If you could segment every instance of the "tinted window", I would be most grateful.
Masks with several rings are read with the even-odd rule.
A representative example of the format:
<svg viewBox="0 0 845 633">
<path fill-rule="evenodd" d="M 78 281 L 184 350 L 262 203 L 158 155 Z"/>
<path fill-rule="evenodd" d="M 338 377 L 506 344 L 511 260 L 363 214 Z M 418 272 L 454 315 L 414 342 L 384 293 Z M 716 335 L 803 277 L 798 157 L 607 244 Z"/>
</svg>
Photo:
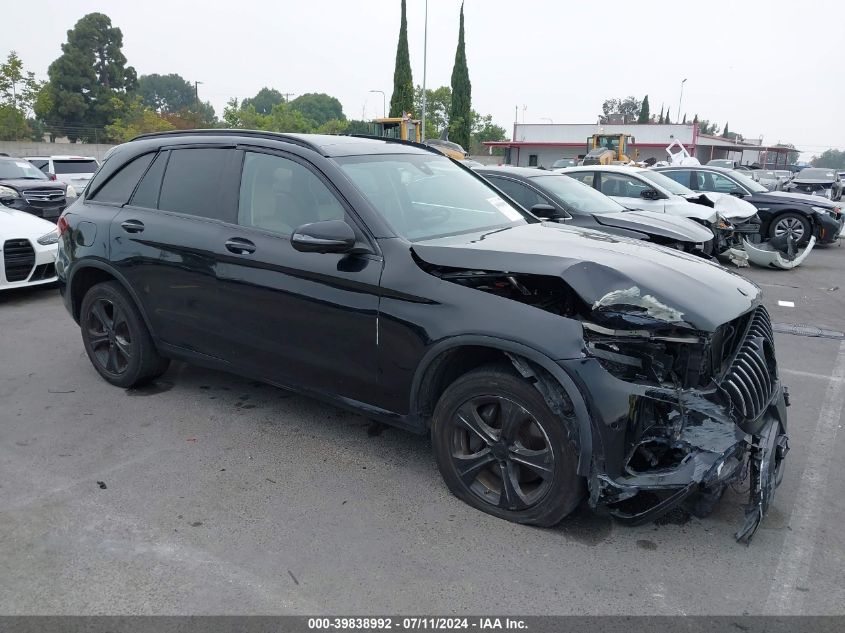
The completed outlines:
<svg viewBox="0 0 845 633">
<path fill-rule="evenodd" d="M 152 161 L 154 154 L 147 154 L 136 158 L 123 167 L 106 182 L 90 199 L 100 202 L 123 205 L 127 203 L 139 180 Z"/>
<path fill-rule="evenodd" d="M 636 178 L 626 175 L 606 172 L 602 172 L 600 176 L 601 182 L 600 189 L 602 193 L 609 196 L 638 198 L 643 190 L 650 189 L 648 185 Z"/>
<path fill-rule="evenodd" d="M 35 159 L 28 161 L 36 167 L 42 171 L 46 171 L 48 167 L 48 161 L 41 159 Z"/>
<path fill-rule="evenodd" d="M 246 152 L 243 165 L 238 212 L 238 224 L 254 227 L 288 235 L 301 225 L 318 221 L 344 219 L 345 214 L 344 208 L 330 190 L 316 175 L 303 165 L 292 160 L 274 155 Z"/>
<path fill-rule="evenodd" d="M 671 179 L 681 185 L 685 187 L 689 187 L 691 180 L 691 171 L 687 170 L 679 170 L 677 171 L 670 171 L 660 172 L 665 176 Z"/>
<path fill-rule="evenodd" d="M 593 186 L 594 180 L 594 172 L 590 171 L 579 171 L 575 172 L 567 172 L 566 175 L 591 187 Z"/>
<path fill-rule="evenodd" d="M 201 148 L 197 149 L 172 149 L 162 184 L 158 208 L 162 210 L 172 211 L 207 218 L 226 220 L 220 200 L 220 184 L 223 179 L 225 167 L 230 150 L 215 148 Z"/>
<path fill-rule="evenodd" d="M 491 182 L 498 187 L 515 200 L 528 211 L 536 204 L 548 204 L 548 201 L 544 199 L 526 185 L 520 182 L 496 177 L 490 177 Z"/>
<path fill-rule="evenodd" d="M 528 165 L 532 167 L 536 167 L 538 164 L 538 155 L 534 154 L 530 154 L 529 157 Z"/>
<path fill-rule="evenodd" d="M 91 174 L 95 172 L 99 166 L 96 160 L 53 160 L 54 168 L 56 174 Z"/>
<path fill-rule="evenodd" d="M 719 173 L 699 171 L 701 172 L 696 172 L 698 185 L 696 190 L 708 192 L 715 192 L 728 194 L 734 191 L 741 191 L 739 187 L 735 182 Z"/>
<path fill-rule="evenodd" d="M 158 154 L 155 160 L 146 173 L 138 186 L 132 199 L 132 204 L 136 206 L 154 209 L 158 207 L 158 200 L 161 182 L 167 160 L 168 152 L 165 151 Z"/>
</svg>

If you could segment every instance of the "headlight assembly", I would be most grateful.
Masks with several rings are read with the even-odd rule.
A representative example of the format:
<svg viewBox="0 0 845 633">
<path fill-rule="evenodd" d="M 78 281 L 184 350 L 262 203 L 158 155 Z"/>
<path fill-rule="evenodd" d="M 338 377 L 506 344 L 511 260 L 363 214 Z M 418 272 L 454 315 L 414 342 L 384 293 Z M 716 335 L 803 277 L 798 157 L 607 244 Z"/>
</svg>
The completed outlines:
<svg viewBox="0 0 845 633">
<path fill-rule="evenodd" d="M 42 236 L 37 239 L 38 244 L 45 246 L 50 245 L 56 244 L 59 239 L 59 234 L 57 229 L 56 229 Z"/>
<path fill-rule="evenodd" d="M 0 199 L 16 199 L 20 198 L 19 192 L 12 188 L 5 186 L 0 186 Z"/>
</svg>

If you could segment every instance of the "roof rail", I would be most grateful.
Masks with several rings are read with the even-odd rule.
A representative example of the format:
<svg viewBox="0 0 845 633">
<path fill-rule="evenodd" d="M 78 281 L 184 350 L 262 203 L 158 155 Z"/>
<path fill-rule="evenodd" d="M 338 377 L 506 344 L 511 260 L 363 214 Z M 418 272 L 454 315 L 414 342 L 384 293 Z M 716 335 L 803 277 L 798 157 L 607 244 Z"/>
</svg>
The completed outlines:
<svg viewBox="0 0 845 633">
<path fill-rule="evenodd" d="M 373 135 L 357 134 L 342 134 L 342 136 L 348 136 L 358 138 L 377 140 L 393 143 L 406 145 L 422 149 L 441 156 L 446 156 L 442 152 L 431 146 L 413 141 Z"/>
<path fill-rule="evenodd" d="M 323 150 L 319 146 L 300 137 L 287 134 L 267 131 L 244 129 L 235 129 L 225 128 L 221 129 L 209 128 L 202 129 L 196 129 L 174 130 L 141 134 L 133 138 L 129 142 L 153 138 L 160 138 L 184 136 L 244 136 L 260 138 L 270 138 L 285 141 L 314 151 L 323 154 Z"/>
</svg>

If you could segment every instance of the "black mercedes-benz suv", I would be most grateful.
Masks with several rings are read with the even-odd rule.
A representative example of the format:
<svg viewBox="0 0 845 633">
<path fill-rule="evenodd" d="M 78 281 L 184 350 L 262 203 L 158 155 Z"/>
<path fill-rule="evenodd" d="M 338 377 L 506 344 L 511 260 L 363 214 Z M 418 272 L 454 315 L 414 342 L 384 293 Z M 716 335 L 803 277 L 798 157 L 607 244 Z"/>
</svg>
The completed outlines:
<svg viewBox="0 0 845 633">
<path fill-rule="evenodd" d="M 207 130 L 146 135 L 113 149 L 83 195 L 59 220 L 60 243 L 57 267 L 67 308 L 81 327 L 83 345 L 95 369 L 111 384 L 129 389 L 162 375 L 172 358 L 229 371 L 309 394 L 418 433 L 430 432 L 439 468 L 450 490 L 472 506 L 507 520 L 549 526 L 571 513 L 588 490 L 590 504 L 631 522 L 646 521 L 682 503 L 702 513 L 711 507 L 729 483 L 746 479 L 751 483 L 747 519 L 737 538 L 750 539 L 772 500 L 787 449 L 785 392 L 779 380 L 771 325 L 756 285 L 699 257 L 625 238 L 539 220 L 466 168 L 426 146 L 373 138 Z"/>
</svg>

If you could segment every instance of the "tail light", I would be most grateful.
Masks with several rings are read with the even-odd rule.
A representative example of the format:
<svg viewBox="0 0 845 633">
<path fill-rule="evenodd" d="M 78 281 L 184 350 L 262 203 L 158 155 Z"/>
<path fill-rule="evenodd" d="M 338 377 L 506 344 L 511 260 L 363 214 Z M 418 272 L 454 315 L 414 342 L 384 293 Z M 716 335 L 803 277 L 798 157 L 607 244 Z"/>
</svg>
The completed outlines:
<svg viewBox="0 0 845 633">
<path fill-rule="evenodd" d="M 64 215 L 61 215 L 57 222 L 57 228 L 60 236 L 64 235 L 70 228 L 69 224 Z"/>
<path fill-rule="evenodd" d="M 48 172 L 46 175 L 48 176 L 49 180 L 54 181 L 58 180 L 55 173 Z"/>
</svg>

